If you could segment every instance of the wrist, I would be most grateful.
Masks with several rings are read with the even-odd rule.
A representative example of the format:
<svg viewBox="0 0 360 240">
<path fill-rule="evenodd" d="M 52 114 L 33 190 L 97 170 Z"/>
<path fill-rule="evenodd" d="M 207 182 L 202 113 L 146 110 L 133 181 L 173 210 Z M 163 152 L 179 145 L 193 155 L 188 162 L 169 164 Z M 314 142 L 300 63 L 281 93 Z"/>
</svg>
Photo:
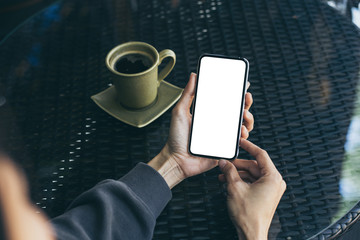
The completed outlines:
<svg viewBox="0 0 360 240">
<path fill-rule="evenodd" d="M 261 225 L 258 227 L 254 225 L 250 226 L 243 226 L 241 229 L 240 227 L 236 227 L 237 232 L 239 240 L 245 240 L 243 239 L 250 240 L 264 240 L 268 239 L 268 230 L 264 230 Z"/>
<path fill-rule="evenodd" d="M 245 235 L 245 239 L 248 240 L 267 240 L 268 238 L 267 239 L 267 234 L 257 233 L 254 232 L 254 233 L 243 234 Z"/>
<path fill-rule="evenodd" d="M 185 179 L 185 175 L 183 173 L 181 168 L 177 162 L 172 156 L 169 151 L 167 145 L 165 145 L 165 146 L 158 155 L 153 158 L 148 164 L 150 166 L 156 170 L 163 177 L 170 189 L 171 189 L 181 182 L 181 181 Z"/>
</svg>

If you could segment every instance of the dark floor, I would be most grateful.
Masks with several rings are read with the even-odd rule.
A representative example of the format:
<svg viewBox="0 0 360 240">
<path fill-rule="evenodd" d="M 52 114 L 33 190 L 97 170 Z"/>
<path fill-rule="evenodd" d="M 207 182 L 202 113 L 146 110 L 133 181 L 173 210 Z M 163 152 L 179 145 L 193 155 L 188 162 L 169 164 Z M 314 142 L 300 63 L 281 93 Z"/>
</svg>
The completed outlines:
<svg viewBox="0 0 360 240">
<path fill-rule="evenodd" d="M 1 0 L 0 3 L 0 43 L 4 38 L 8 34 L 20 24 L 31 16 L 52 3 L 56 0 Z"/>
</svg>

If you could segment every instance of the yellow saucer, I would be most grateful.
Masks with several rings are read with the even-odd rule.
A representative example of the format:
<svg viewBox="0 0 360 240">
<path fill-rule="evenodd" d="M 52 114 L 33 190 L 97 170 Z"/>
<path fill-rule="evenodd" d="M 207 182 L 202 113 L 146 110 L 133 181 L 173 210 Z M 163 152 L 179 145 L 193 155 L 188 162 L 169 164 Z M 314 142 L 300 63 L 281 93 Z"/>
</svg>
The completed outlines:
<svg viewBox="0 0 360 240">
<path fill-rule="evenodd" d="M 136 127 L 141 128 L 149 124 L 155 120 L 159 117 L 173 105 L 180 97 L 183 91 L 183 89 L 173 85 L 165 81 L 162 81 L 159 87 L 158 92 L 158 96 L 155 103 L 150 106 L 143 109 L 137 110 L 130 110 L 124 107 L 117 101 L 116 97 L 115 86 L 112 86 L 101 92 L 97 94 L 92 96 L 91 98 L 99 107 L 112 116 L 123 122 Z"/>
</svg>

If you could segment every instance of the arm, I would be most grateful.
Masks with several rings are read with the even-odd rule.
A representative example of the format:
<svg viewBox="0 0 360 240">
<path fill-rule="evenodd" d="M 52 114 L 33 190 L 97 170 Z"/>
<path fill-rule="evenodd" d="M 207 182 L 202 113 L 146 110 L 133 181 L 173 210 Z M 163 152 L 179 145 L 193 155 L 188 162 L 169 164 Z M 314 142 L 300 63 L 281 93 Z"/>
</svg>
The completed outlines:
<svg viewBox="0 0 360 240">
<path fill-rule="evenodd" d="M 157 218 L 171 197 L 171 189 L 186 178 L 209 170 L 218 164 L 217 160 L 201 158 L 190 155 L 187 150 L 191 121 L 190 107 L 194 96 L 196 75 L 192 74 L 181 98 L 173 110 L 169 136 L 168 140 L 161 152 L 146 165 L 140 164 L 126 176 L 117 181 L 106 181 L 96 186 L 76 199 L 65 214 L 52 221 L 57 233 L 58 239 L 151 239 Z M 242 134 L 244 138 L 248 138 L 248 134 L 252 129 L 254 120 L 252 114 L 248 111 L 252 103 L 252 95 L 248 93 L 245 102 L 244 124 Z"/>
<path fill-rule="evenodd" d="M 181 99 L 173 111 L 169 140 L 163 149 L 148 165 L 141 163 L 120 180 L 106 180 L 78 197 L 71 205 L 67 212 L 52 220 L 53 228 L 48 223 L 44 214 L 31 203 L 28 197 L 25 178 L 8 158 L 0 154 L 0 218 L 0 222 L 3 226 L 5 233 L 0 232 L 0 239 L 2 234 L 6 234 L 7 239 L 15 240 L 26 239 L 47 240 L 54 239 L 54 229 L 58 239 L 151 239 L 156 219 L 171 197 L 170 189 L 187 177 L 203 172 L 215 166 L 217 162 L 196 158 L 189 155 L 186 148 L 191 120 L 189 109 L 194 93 L 196 75 L 192 74 L 189 82 Z M 245 106 L 244 123 L 242 131 L 242 137 L 247 139 L 248 133 L 252 130 L 253 122 L 252 114 L 248 111 L 252 103 L 251 94 L 247 93 Z"/>
<path fill-rule="evenodd" d="M 171 191 L 162 177 L 153 169 L 146 164 L 140 163 L 126 175 L 119 180 L 107 180 L 100 183 L 93 188 L 79 196 L 71 205 L 66 213 L 52 220 L 53 225 L 58 239 L 70 240 L 73 239 L 151 239 L 157 218 L 168 202 L 171 198 Z"/>
</svg>

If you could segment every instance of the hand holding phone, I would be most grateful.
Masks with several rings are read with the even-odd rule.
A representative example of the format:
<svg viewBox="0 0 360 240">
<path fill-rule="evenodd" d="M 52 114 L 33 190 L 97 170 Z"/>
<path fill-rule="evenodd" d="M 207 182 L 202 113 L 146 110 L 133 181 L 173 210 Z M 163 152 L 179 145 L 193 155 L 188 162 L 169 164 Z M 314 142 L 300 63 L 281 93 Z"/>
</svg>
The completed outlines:
<svg viewBox="0 0 360 240">
<path fill-rule="evenodd" d="M 194 99 L 197 74 L 192 73 L 181 97 L 179 101 L 173 109 L 168 139 L 164 147 L 158 155 L 148 163 L 152 167 L 160 173 L 168 184 L 170 188 L 172 188 L 184 179 L 207 171 L 218 165 L 218 161 L 215 159 L 199 157 L 190 154 L 188 146 L 192 120 L 192 115 L 190 112 L 190 108 Z M 244 125 L 243 129 L 247 131 L 242 133 L 242 137 L 247 138 L 248 134 L 253 128 L 254 120 L 251 113 L 249 111 L 253 101 L 251 94 L 247 92 L 245 99 L 245 108 L 248 113 L 244 115 Z"/>
<path fill-rule="evenodd" d="M 189 142 L 189 152 L 196 156 L 226 159 L 236 159 L 238 152 L 238 144 L 241 133 L 242 118 L 244 106 L 249 65 L 248 61 L 243 58 L 238 58 L 205 54 L 199 58 L 197 81 L 191 130 Z"/>
</svg>

